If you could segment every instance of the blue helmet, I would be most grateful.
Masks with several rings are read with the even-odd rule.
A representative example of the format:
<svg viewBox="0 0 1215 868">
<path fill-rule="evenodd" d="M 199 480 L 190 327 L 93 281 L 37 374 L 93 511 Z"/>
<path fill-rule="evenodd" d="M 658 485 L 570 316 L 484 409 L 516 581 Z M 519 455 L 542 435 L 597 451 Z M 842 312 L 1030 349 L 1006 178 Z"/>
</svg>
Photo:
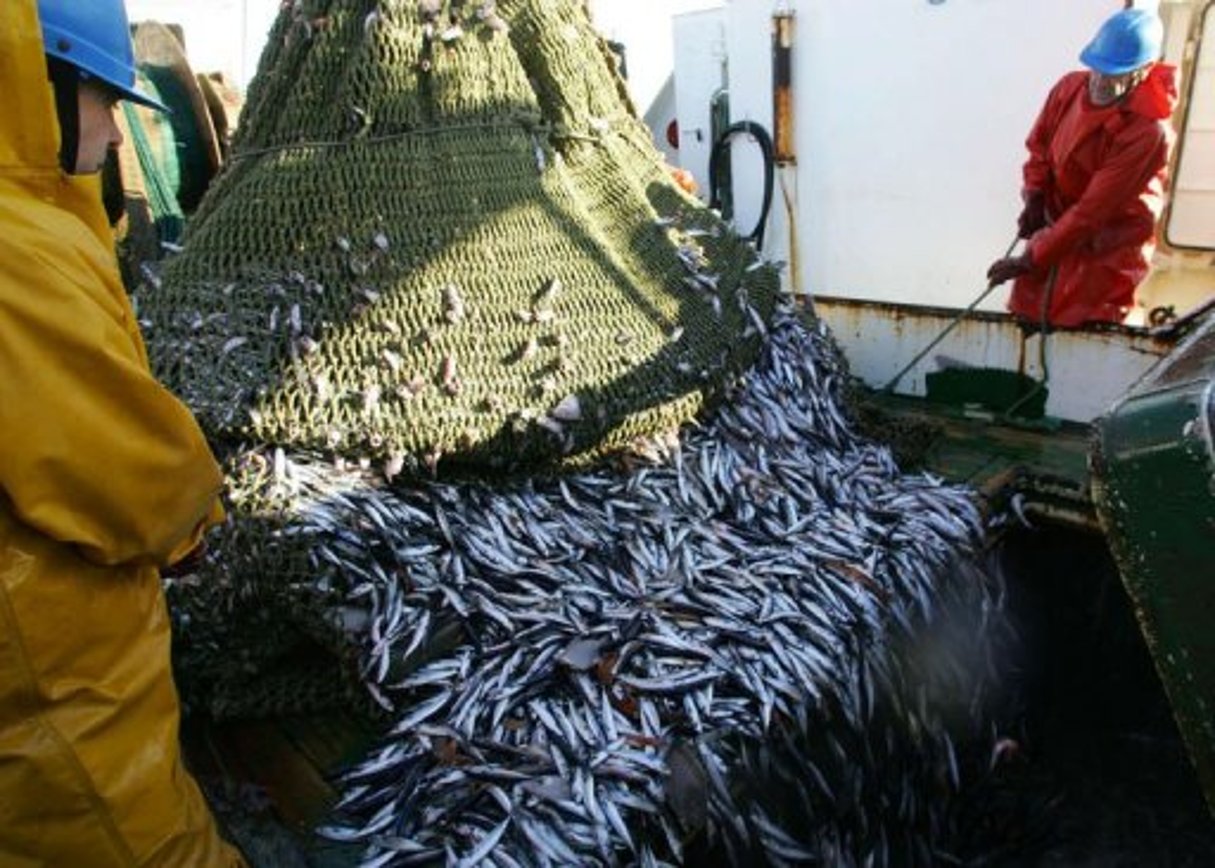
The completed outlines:
<svg viewBox="0 0 1215 868">
<path fill-rule="evenodd" d="M 1080 60 L 1091 69 L 1106 75 L 1121 75 L 1132 71 L 1160 58 L 1163 44 L 1163 23 L 1156 13 L 1133 8 L 1121 11 L 1108 18 L 1093 39 L 1080 54 Z"/>
<path fill-rule="evenodd" d="M 127 15 L 123 0 L 37 0 L 45 53 L 72 65 L 88 76 L 103 82 L 126 99 L 163 111 L 168 111 L 163 104 L 135 89 L 136 71 Z"/>
</svg>

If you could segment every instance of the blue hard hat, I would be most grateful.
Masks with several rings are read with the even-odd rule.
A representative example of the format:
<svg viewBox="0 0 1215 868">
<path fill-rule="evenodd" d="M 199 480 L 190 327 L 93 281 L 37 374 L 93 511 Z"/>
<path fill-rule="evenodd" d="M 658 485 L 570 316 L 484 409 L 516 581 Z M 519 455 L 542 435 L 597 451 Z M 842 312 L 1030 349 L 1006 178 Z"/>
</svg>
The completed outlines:
<svg viewBox="0 0 1215 868">
<path fill-rule="evenodd" d="M 1080 61 L 1097 72 L 1109 75 L 1119 75 L 1130 72 L 1160 58 L 1163 40 L 1163 23 L 1156 13 L 1141 9 L 1125 9 L 1108 18 L 1093 39 L 1080 54 Z"/>
<path fill-rule="evenodd" d="M 162 111 L 169 111 L 163 104 L 135 89 L 136 71 L 127 15 L 123 0 L 37 0 L 45 53 L 72 65 L 88 76 L 103 82 L 126 99 Z"/>
</svg>

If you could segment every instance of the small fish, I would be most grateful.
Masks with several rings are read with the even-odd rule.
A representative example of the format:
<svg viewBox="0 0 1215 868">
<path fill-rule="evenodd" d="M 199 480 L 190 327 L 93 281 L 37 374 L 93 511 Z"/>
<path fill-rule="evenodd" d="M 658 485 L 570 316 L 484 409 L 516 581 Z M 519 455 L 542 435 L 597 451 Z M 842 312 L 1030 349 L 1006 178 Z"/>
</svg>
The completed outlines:
<svg viewBox="0 0 1215 868">
<path fill-rule="evenodd" d="M 569 395 L 562 399 L 549 413 L 552 417 L 560 422 L 573 422 L 582 419 L 582 410 L 581 403 L 577 395 Z"/>
<path fill-rule="evenodd" d="M 383 470 L 383 474 L 386 481 L 391 483 L 397 476 L 399 476 L 404 468 L 405 460 L 404 455 L 397 453 L 393 453 L 385 462 Z"/>
<path fill-rule="evenodd" d="M 478 19 L 479 19 L 494 32 L 502 33 L 509 30 L 508 25 L 497 12 L 495 0 L 486 0 L 478 6 L 476 13 Z"/>
<path fill-rule="evenodd" d="M 559 278 L 553 277 L 547 281 L 544 286 L 533 299 L 532 304 L 532 312 L 548 309 L 552 307 L 563 288 L 563 285 Z"/>
<path fill-rule="evenodd" d="M 442 291 L 443 309 L 444 319 L 451 324 L 456 324 L 463 320 L 466 312 L 463 298 L 457 286 L 453 284 L 447 284 Z"/>
<path fill-rule="evenodd" d="M 404 359 L 400 354 L 390 349 L 386 348 L 381 351 L 381 359 L 391 372 L 395 374 L 399 373 L 402 369 L 404 365 Z"/>
<path fill-rule="evenodd" d="M 548 162 L 545 150 L 538 136 L 532 133 L 533 154 L 538 172 L 543 173 L 547 167 Z"/>
<path fill-rule="evenodd" d="M 441 387 L 446 394 L 454 397 L 462 391 L 462 386 L 458 373 L 456 357 L 452 354 L 447 354 L 441 364 L 439 378 Z"/>
<path fill-rule="evenodd" d="M 429 719 L 452 700 L 454 693 L 451 689 L 445 689 L 409 709 L 401 719 L 396 722 L 390 734 L 397 735 L 407 732 L 423 722 Z"/>
<path fill-rule="evenodd" d="M 502 838 L 511 822 L 511 818 L 509 816 L 484 836 L 474 849 L 455 863 L 458 868 L 473 868 L 481 863 L 491 854 Z"/>
</svg>

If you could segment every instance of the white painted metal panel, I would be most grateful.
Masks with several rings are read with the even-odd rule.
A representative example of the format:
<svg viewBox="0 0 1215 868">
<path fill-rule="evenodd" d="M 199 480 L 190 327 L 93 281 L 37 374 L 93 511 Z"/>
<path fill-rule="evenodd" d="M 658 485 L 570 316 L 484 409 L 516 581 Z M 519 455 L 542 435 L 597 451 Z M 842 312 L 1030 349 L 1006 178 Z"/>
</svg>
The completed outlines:
<svg viewBox="0 0 1215 868">
<path fill-rule="evenodd" d="M 734 0 L 727 5 L 732 118 L 772 123 L 770 17 L 777 5 L 791 8 L 797 16 L 794 73 L 798 157 L 796 221 L 805 286 L 814 293 L 962 307 L 984 289 L 986 266 L 1005 250 L 1015 231 L 1024 139 L 1051 86 L 1062 73 L 1078 67 L 1077 54 L 1107 16 L 1122 7 L 1120 0 L 944 0 L 791 0 L 779 4 Z M 740 225 L 762 192 L 753 169 L 736 165 L 736 186 Z M 1001 309 L 1006 292 L 995 292 L 985 307 Z M 773 235 L 783 236 L 783 215 L 775 214 Z"/>
<path fill-rule="evenodd" d="M 673 20 L 675 67 L 680 71 L 675 80 L 675 96 L 679 130 L 678 164 L 692 172 L 704 198 L 708 198 L 709 187 L 708 166 L 712 146 L 711 101 L 715 93 L 725 85 L 726 47 L 724 10 L 719 8 L 676 15 Z"/>
<path fill-rule="evenodd" d="M 670 123 L 677 120 L 677 108 L 675 98 L 674 78 L 672 74 L 666 81 L 650 105 L 643 118 L 645 124 L 651 132 L 654 145 L 671 166 L 679 165 L 679 152 L 668 140 L 666 132 Z"/>
<path fill-rule="evenodd" d="M 1170 244 L 1183 247 L 1215 248 L 1215 11 L 1208 11 L 1204 17 L 1203 34 L 1186 116 L 1166 237 Z"/>
<path fill-rule="evenodd" d="M 1142 334 L 1116 328 L 1106 332 L 1056 332 L 1048 337 L 1045 356 L 1049 391 L 1046 413 L 1059 419 L 1087 423 L 1105 412 L 1167 352 L 1170 346 Z M 876 305 L 820 300 L 815 309 L 830 326 L 849 361 L 853 372 L 873 388 L 881 388 L 952 321 L 947 312 L 881 308 Z M 969 366 L 1018 370 L 1023 357 L 1025 374 L 1040 380 L 1043 373 L 1040 336 L 1029 337 L 1023 345 L 1020 330 L 1007 318 L 986 314 L 964 321 L 946 340 L 900 380 L 897 391 L 901 394 L 924 395 L 926 375 L 958 359 Z"/>
<path fill-rule="evenodd" d="M 679 14 L 705 8 L 720 8 L 723 0 L 591 0 L 590 7 L 595 26 L 605 37 L 622 43 L 626 48 L 630 91 L 640 115 L 647 114 L 673 68 L 673 18 Z M 562 4 L 575 0 L 554 0 Z"/>
<path fill-rule="evenodd" d="M 1209 249 L 1215 247 L 1215 188 L 1205 189 L 1191 188 L 1178 193 L 1171 213 L 1167 239 L 1174 246 L 1188 248 L 1202 248 Z M 1200 143 L 1215 153 L 1215 136 L 1203 136 Z"/>
</svg>

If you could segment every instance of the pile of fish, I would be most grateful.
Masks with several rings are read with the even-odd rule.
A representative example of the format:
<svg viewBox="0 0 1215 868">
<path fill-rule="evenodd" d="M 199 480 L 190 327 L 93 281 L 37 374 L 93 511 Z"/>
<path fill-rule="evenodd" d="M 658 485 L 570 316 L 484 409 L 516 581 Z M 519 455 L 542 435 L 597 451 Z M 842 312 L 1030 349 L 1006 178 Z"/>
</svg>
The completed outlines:
<svg viewBox="0 0 1215 868">
<path fill-rule="evenodd" d="M 982 518 L 970 492 L 927 475 L 903 475 L 884 446 L 858 436 L 845 408 L 846 365 L 823 325 L 785 303 L 767 328 L 761 355 L 710 419 L 667 438 L 649 440 L 614 465 L 521 480 L 388 484 L 375 469 L 303 453 L 246 451 L 233 459 L 233 502 L 260 505 L 264 527 L 246 519 L 227 528 L 201 582 L 172 588 L 187 681 L 224 660 L 248 690 L 259 661 L 234 659 L 241 642 L 214 638 L 215 621 L 259 635 L 258 648 L 287 647 L 301 635 L 353 663 L 342 671 L 381 706 L 390 721 L 380 747 L 344 777 L 344 797 L 324 836 L 366 844 L 364 865 L 523 865 L 713 863 L 939 864 L 951 856 L 951 799 L 967 777 L 966 744 L 982 738 L 1001 620 L 1002 587 L 982 566 Z"/>
<path fill-rule="evenodd" d="M 778 274 L 713 214 L 677 189 L 583 4 L 545 0 L 294 0 L 281 6 L 229 162 L 193 218 L 181 252 L 137 299 L 151 360 L 159 377 L 190 405 L 226 466 L 232 507 L 203 572 L 171 586 L 179 683 L 188 706 L 219 716 L 300 712 L 359 700 L 385 720 L 383 743 L 344 777 L 344 800 L 323 834 L 362 845 L 366 864 L 528 865 L 698 863 L 936 864 L 954 848 L 950 801 L 969 773 L 967 743 L 986 736 L 984 708 L 1001 621 L 1001 586 L 982 567 L 982 516 L 967 490 L 900 472 L 888 449 L 860 435 L 846 410 L 847 367 L 823 326 L 780 297 Z"/>
</svg>

